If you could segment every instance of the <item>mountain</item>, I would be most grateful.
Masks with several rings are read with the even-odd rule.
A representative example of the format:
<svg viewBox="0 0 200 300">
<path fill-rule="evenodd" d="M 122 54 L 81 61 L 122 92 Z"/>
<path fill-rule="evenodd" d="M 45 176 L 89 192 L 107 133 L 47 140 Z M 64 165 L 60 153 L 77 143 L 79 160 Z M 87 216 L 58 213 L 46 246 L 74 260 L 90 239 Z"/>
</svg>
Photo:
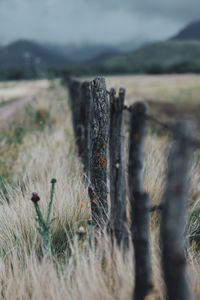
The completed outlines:
<svg viewBox="0 0 200 300">
<path fill-rule="evenodd" d="M 196 72 L 200 73 L 200 21 L 196 21 L 186 27 L 172 38 L 166 41 L 147 44 L 134 51 L 106 59 L 100 64 L 98 64 L 93 68 L 102 73 L 165 73 L 178 72 L 182 73 L 187 72 Z"/>
<path fill-rule="evenodd" d="M 115 46 L 103 44 L 96 44 L 84 43 L 79 45 L 73 44 L 65 44 L 61 45 L 55 44 L 43 44 L 27 40 L 20 40 L 9 44 L 9 45 L 0 47 L 0 70 L 7 70 L 5 71 L 14 70 L 25 70 L 34 71 L 39 69 L 43 70 L 51 68 L 52 69 L 63 69 L 67 68 L 73 69 L 73 66 L 78 66 L 86 64 L 90 64 L 98 62 L 107 58 L 113 57 L 122 53 L 122 47 Z"/>
<path fill-rule="evenodd" d="M 82 64 L 95 60 L 96 57 L 101 56 L 111 55 L 117 53 L 121 53 L 115 48 L 118 48 L 111 45 L 101 44 L 94 44 L 84 43 L 79 45 L 73 44 L 56 45 L 50 44 L 45 45 L 47 49 L 53 53 L 55 53 L 60 56 L 71 61 L 71 63 L 75 65 L 80 64 Z"/>
<path fill-rule="evenodd" d="M 31 41 L 23 40 L 19 40 L 1 48 L 0 49 L 0 69 L 6 70 L 9 69 L 15 69 L 19 68 L 22 69 L 26 68 L 33 69 L 38 67 L 43 68 L 52 68 L 64 66 L 68 65 L 70 63 L 65 59 L 58 55 L 53 53 L 41 45 L 37 43 Z"/>
<path fill-rule="evenodd" d="M 144 41 L 137 39 L 135 41 L 118 45 L 96 44 L 89 43 L 77 44 L 66 44 L 60 45 L 54 44 L 42 44 L 31 41 L 21 40 L 10 44 L 10 45 L 0 47 L 0 74 L 2 74 L 2 70 L 18 69 L 23 70 L 39 70 L 52 69 L 56 70 L 63 69 L 83 74 L 99 73 L 103 74 L 108 73 L 159 73 L 182 72 L 200 72 L 200 21 L 195 21 L 185 27 L 179 32 L 171 38 L 165 41 L 144 44 Z"/>
<path fill-rule="evenodd" d="M 200 20 L 199 20 L 191 23 L 180 31 L 179 33 L 172 38 L 172 40 L 200 40 Z"/>
<path fill-rule="evenodd" d="M 105 72 L 109 72 L 113 73 L 117 72 L 126 73 L 137 73 L 149 71 L 160 67 L 160 71 L 171 68 L 175 65 L 184 64 L 182 63 L 192 64 L 196 64 L 200 65 L 200 42 L 196 41 L 187 42 L 171 41 L 164 41 L 166 42 L 155 43 L 147 45 L 131 53 L 105 60 L 101 65 L 101 69 Z"/>
</svg>

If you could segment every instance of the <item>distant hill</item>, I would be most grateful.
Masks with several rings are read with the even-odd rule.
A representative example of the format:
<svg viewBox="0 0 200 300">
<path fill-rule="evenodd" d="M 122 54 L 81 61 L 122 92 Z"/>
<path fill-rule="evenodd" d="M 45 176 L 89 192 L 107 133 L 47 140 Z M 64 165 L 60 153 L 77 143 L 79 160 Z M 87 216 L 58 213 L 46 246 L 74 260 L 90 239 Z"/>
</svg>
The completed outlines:
<svg viewBox="0 0 200 300">
<path fill-rule="evenodd" d="M 191 23 L 180 31 L 179 33 L 172 38 L 172 40 L 200 40 L 200 20 L 196 21 Z"/>
<path fill-rule="evenodd" d="M 117 53 L 121 53 L 122 51 L 117 50 L 116 47 L 110 45 L 102 44 L 90 44 L 85 43 L 78 45 L 74 44 L 54 45 L 50 44 L 45 45 L 47 49 L 51 51 L 51 52 L 60 56 L 66 59 L 70 60 L 71 64 L 75 65 L 80 64 L 89 63 L 87 62 L 95 61 L 96 58 L 101 57 L 105 57 L 114 55 Z"/>
<path fill-rule="evenodd" d="M 195 72 L 200 73 L 200 21 L 191 23 L 171 39 L 166 41 L 148 44 L 136 50 L 120 55 L 105 59 L 102 63 L 98 64 L 94 67 L 98 72 L 105 73 L 180 73 Z"/>
<path fill-rule="evenodd" d="M 150 73 L 182 73 L 193 72 L 200 73 L 200 21 L 195 21 L 184 28 L 170 39 L 162 42 L 150 43 L 145 45 L 144 42 L 138 40 L 122 45 L 91 44 L 87 43 L 78 45 L 70 44 L 57 45 L 36 43 L 32 41 L 22 40 L 12 43 L 9 45 L 0 47 L 0 79 L 9 75 L 10 77 L 10 70 L 14 70 L 14 76 L 11 73 L 11 78 L 24 76 L 23 72 L 28 73 L 31 69 L 35 75 L 39 74 L 38 70 L 54 69 L 56 75 L 61 74 L 63 69 L 80 74 L 103 74 Z M 143 43 L 143 46 L 139 48 L 137 47 Z M 4 70 L 7 72 L 4 77 Z"/>
<path fill-rule="evenodd" d="M 12 43 L 4 47 L 0 48 L 0 70 L 14 69 L 18 69 L 16 68 L 22 69 L 26 68 L 33 69 L 38 67 L 47 68 L 53 68 L 57 67 L 66 66 L 69 62 L 65 59 L 58 55 L 53 53 L 44 47 L 37 43 L 30 41 L 25 40 L 21 40 Z"/>
<path fill-rule="evenodd" d="M 200 66 L 200 42 L 196 41 L 188 41 L 184 42 L 176 41 L 167 41 L 165 42 L 155 43 L 148 45 L 144 46 L 137 50 L 128 54 L 122 55 L 108 59 L 98 66 L 101 71 L 107 73 L 138 73 L 155 71 L 156 72 L 169 71 L 173 69 L 174 65 L 181 68 L 183 64 L 192 66 L 196 65 Z"/>
<path fill-rule="evenodd" d="M 9 45 L 0 47 L 0 72 L 1 70 L 0 80 L 4 72 L 6 75 L 10 73 L 13 78 L 13 71 L 15 77 L 17 71 L 17 76 L 23 76 L 23 73 L 34 73 L 38 73 L 37 70 L 48 70 L 46 69 L 61 70 L 65 69 L 72 70 L 76 66 L 82 66 L 88 64 L 95 63 L 97 58 L 98 61 L 109 57 L 113 57 L 123 51 L 117 50 L 115 46 L 96 44 L 87 44 L 87 43 L 78 45 L 72 44 L 65 44 L 61 45 L 53 44 L 41 44 L 36 42 L 25 40 L 20 40 L 9 44 Z"/>
</svg>

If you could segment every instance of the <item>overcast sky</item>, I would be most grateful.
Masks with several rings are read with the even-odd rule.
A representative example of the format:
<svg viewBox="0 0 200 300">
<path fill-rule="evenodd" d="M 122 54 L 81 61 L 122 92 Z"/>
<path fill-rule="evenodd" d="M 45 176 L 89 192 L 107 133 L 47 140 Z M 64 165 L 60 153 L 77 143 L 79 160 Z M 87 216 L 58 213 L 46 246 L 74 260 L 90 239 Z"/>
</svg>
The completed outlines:
<svg viewBox="0 0 200 300">
<path fill-rule="evenodd" d="M 200 4 L 199 0 L 0 0 L 0 42 L 7 42 L 21 38 L 25 38 L 47 42 L 53 42 L 66 43 L 73 42 L 80 43 L 84 41 L 88 42 L 109 43 L 117 43 L 126 41 L 163 39 L 172 35 L 184 25 L 193 20 L 200 18 Z"/>
</svg>

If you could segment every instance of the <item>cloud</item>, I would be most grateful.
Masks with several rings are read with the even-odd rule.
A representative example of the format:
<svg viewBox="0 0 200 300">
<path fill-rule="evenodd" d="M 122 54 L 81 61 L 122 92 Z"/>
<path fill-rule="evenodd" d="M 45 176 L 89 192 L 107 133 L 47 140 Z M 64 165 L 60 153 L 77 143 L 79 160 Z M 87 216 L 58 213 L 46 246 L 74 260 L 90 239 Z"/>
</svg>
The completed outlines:
<svg viewBox="0 0 200 300">
<path fill-rule="evenodd" d="M 164 38 L 171 35 L 185 23 L 193 19 L 197 18 L 198 14 L 197 6 L 198 8 L 197 0 L 176 0 L 176 2 L 171 0 L 166 1 L 162 0 L 98 0 L 100 1 L 89 0 L 0 0 L 0 38 L 8 41 L 20 38 L 26 38 L 43 41 L 61 42 L 60 43 L 89 41 L 94 42 L 114 43 L 137 39 L 155 39 Z"/>
<path fill-rule="evenodd" d="M 137 12 L 137 13 L 145 15 L 158 16 L 168 19 L 172 19 L 176 20 L 183 21 L 191 20 L 200 18 L 200 12 L 198 8 L 199 6 L 199 0 L 167 0 L 169 1 L 161 0 L 122 0 L 124 1 L 118 0 L 108 0 L 110 1 L 104 0 L 98 1 L 88 0 L 84 0 L 90 3 L 90 5 L 95 5 L 102 9 L 102 10 L 107 9 L 119 9 L 127 11 Z"/>
</svg>

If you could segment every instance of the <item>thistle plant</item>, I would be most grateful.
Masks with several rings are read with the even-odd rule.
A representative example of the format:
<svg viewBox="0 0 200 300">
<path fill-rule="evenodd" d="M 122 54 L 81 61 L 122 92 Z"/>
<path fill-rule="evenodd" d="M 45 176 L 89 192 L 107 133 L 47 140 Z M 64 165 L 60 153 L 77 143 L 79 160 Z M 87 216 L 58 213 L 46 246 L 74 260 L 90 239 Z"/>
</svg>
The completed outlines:
<svg viewBox="0 0 200 300">
<path fill-rule="evenodd" d="M 51 182 L 50 200 L 48 206 L 47 216 L 45 218 L 45 216 L 39 205 L 40 198 L 38 194 L 39 193 L 32 193 L 32 195 L 31 200 L 34 204 L 36 215 L 36 220 L 38 227 L 38 231 L 42 239 L 43 246 L 43 250 L 45 255 L 51 254 L 51 243 L 52 239 L 51 230 L 51 225 L 54 219 L 53 218 L 52 214 L 54 197 L 55 193 L 55 189 L 56 179 L 52 179 Z"/>
</svg>

